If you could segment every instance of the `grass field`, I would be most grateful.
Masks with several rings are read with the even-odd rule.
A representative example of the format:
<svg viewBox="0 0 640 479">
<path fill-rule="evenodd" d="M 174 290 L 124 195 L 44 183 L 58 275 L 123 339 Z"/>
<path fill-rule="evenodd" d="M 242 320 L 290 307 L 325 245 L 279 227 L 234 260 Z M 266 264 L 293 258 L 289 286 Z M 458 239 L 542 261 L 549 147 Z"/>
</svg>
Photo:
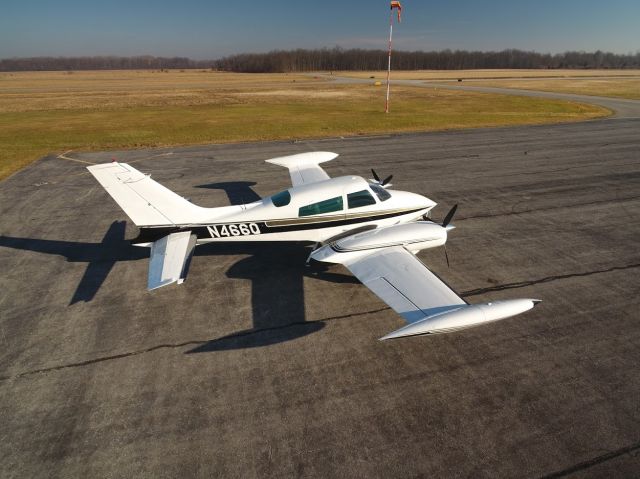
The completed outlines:
<svg viewBox="0 0 640 479">
<path fill-rule="evenodd" d="M 568 93 L 635 99 L 640 99 L 640 70 L 472 70 L 450 71 L 425 71 L 407 71 L 393 72 L 393 78 L 397 79 L 456 82 L 460 79 L 471 82 L 475 86 L 486 86 Z M 386 79 L 386 72 L 341 72 L 340 75 L 361 78 Z"/>
<path fill-rule="evenodd" d="M 477 69 L 475 70 L 432 70 L 398 71 L 393 72 L 393 77 L 398 79 L 425 80 L 457 80 L 461 78 L 469 80 L 496 79 L 528 79 L 561 78 L 620 77 L 624 78 L 633 77 L 640 77 L 640 70 L 627 69 L 623 70 L 606 69 L 598 70 L 550 69 Z M 360 72 L 346 71 L 344 72 L 334 72 L 335 75 L 359 78 L 369 78 L 373 76 L 379 79 L 386 78 L 386 71 L 366 71 Z"/>
<path fill-rule="evenodd" d="M 640 100 L 640 74 L 638 77 L 616 78 L 583 78 L 561 79 L 542 79 L 532 80 L 528 79 L 492 80 L 486 80 L 474 81 L 472 85 L 534 90 L 600 96 L 634 99 Z"/>
<path fill-rule="evenodd" d="M 48 153 L 72 150 L 96 150 L 258 140 L 287 139 L 392 132 L 574 121 L 607 115 L 609 110 L 598 107 L 551 100 L 405 87 L 394 88 L 392 110 L 388 116 L 383 113 L 384 89 L 370 85 L 334 85 L 312 76 L 273 74 L 233 74 L 194 70 L 164 72 L 140 71 L 0 73 L 0 179 Z"/>
</svg>

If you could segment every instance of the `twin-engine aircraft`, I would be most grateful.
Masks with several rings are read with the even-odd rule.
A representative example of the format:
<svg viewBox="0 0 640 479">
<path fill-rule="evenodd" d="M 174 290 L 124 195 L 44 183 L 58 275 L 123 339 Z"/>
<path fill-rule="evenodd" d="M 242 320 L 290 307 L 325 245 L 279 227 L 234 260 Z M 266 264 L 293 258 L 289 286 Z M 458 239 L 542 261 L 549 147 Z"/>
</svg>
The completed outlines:
<svg viewBox="0 0 640 479">
<path fill-rule="evenodd" d="M 288 168 L 293 187 L 261 200 L 242 205 L 202 209 L 127 164 L 115 162 L 91 166 L 88 169 L 141 231 L 132 244 L 151 248 L 148 284 L 149 290 L 184 281 L 195 246 L 212 242 L 247 241 L 306 241 L 316 243 L 309 260 L 342 264 L 382 300 L 405 319 L 407 325 L 384 336 L 382 340 L 401 337 L 449 332 L 510 317 L 531 309 L 540 300 L 530 299 L 515 299 L 471 305 L 466 302 L 435 275 L 414 255 L 422 250 L 444 245 L 449 231 L 455 228 L 450 223 L 456 209 L 455 205 L 440 225 L 430 220 L 427 215 L 436 203 L 422 195 L 389 189 L 391 177 L 381 180 L 372 169 L 374 179 L 368 181 L 358 176 L 329 177 L 319 164 L 335 159 L 338 154 L 327 152 L 311 152 L 265 160 L 270 163 Z"/>
</svg>

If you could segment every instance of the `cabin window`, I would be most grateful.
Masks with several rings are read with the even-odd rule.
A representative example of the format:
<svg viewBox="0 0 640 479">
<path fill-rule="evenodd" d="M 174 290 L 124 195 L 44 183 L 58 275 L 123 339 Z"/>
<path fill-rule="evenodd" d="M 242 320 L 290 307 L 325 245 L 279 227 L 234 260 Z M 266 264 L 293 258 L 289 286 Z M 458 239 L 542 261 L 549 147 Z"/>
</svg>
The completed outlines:
<svg viewBox="0 0 640 479">
<path fill-rule="evenodd" d="M 348 208 L 356 208 L 365 206 L 370 205 L 375 205 L 376 201 L 368 190 L 364 190 L 356 192 L 347 194 Z"/>
<path fill-rule="evenodd" d="M 291 196 L 288 190 L 286 190 L 272 196 L 271 199 L 274 206 L 279 207 L 285 206 L 289 204 L 291 200 Z"/>
<path fill-rule="evenodd" d="M 378 197 L 380 201 L 384 201 L 388 200 L 391 196 L 389 192 L 379 185 L 375 184 L 370 184 L 370 186 L 373 191 Z"/>
<path fill-rule="evenodd" d="M 333 198 L 301 207 L 299 210 L 299 216 L 307 216 L 339 211 L 343 211 L 343 199 L 341 195 L 337 197 Z"/>
</svg>

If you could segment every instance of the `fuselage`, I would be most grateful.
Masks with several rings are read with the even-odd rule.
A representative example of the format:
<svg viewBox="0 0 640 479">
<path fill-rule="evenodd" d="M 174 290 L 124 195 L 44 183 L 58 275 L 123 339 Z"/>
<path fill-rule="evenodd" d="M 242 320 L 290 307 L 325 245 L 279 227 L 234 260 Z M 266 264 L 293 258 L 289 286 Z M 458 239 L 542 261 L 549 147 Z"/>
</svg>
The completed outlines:
<svg viewBox="0 0 640 479">
<path fill-rule="evenodd" d="M 419 219 L 437 204 L 431 200 L 421 195 L 403 191 L 387 190 L 358 176 L 343 176 L 305 185 L 296 186 L 249 204 L 215 208 L 202 208 L 201 222 L 176 225 L 163 225 L 141 228 L 141 234 L 133 243 L 146 244 L 169 233 L 188 229 L 197 234 L 197 244 L 213 242 L 244 241 L 299 241 L 322 242 L 355 228 L 372 225 L 385 226 L 410 222 Z"/>
</svg>

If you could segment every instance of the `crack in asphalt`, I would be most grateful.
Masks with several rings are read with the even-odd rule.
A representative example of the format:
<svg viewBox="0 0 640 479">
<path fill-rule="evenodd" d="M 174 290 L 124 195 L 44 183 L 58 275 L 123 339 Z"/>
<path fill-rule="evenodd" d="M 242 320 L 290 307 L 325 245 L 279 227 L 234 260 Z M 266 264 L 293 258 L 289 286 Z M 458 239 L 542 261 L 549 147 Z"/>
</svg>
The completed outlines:
<svg viewBox="0 0 640 479">
<path fill-rule="evenodd" d="M 71 368 L 81 367 L 106 361 L 125 358 L 147 353 L 162 349 L 172 349 L 181 348 L 187 346 L 200 346 L 214 342 L 230 340 L 256 334 L 299 326 L 309 325 L 315 323 L 326 322 L 371 314 L 391 309 L 388 307 L 382 307 L 377 309 L 330 317 L 312 321 L 298 321 L 272 327 L 249 330 L 231 334 L 223 337 L 207 340 L 192 340 L 179 343 L 166 343 L 139 350 L 100 357 L 78 362 L 63 364 L 45 368 L 41 368 L 12 375 L 0 376 L 0 381 L 5 381 L 15 379 L 19 379 L 28 376 Z"/>
<path fill-rule="evenodd" d="M 192 345 L 199 345 L 207 341 L 185 341 L 187 342 L 172 344 L 162 344 L 135 351 L 100 357 L 78 362 L 59 365 L 45 368 L 41 368 L 16 374 L 11 376 L 0 376 L 0 381 L 4 381 L 12 379 L 18 379 L 27 376 L 70 368 L 80 367 L 110 360 L 134 356 L 150 352 L 161 349 L 170 348 L 175 348 Z"/>
<path fill-rule="evenodd" d="M 66 369 L 86 366 L 107 361 L 135 356 L 163 349 L 174 349 L 189 346 L 197 346 L 235 339 L 257 334 L 300 326 L 311 325 L 315 323 L 322 323 L 372 314 L 390 310 L 390 306 L 380 308 L 310 321 L 299 321 L 277 326 L 243 331 L 218 338 L 206 340 L 193 340 L 177 343 L 165 343 L 134 351 L 105 356 L 72 363 L 63 364 L 56 366 L 41 368 L 11 375 L 0 376 L 0 382 L 21 378 L 33 375 Z M 549 276 L 533 280 L 509 283 L 461 292 L 460 297 L 465 298 L 491 292 L 522 288 L 528 286 L 577 277 L 582 277 L 640 267 L 640 262 L 631 264 L 584 272 Z"/>
<path fill-rule="evenodd" d="M 630 445 L 610 452 L 580 463 L 574 465 L 567 468 L 541 477 L 541 479 L 554 479 L 564 477 L 589 468 L 623 455 L 628 454 L 639 449 L 640 449 L 640 442 L 635 443 Z"/>
<path fill-rule="evenodd" d="M 486 293 L 488 292 L 501 291 L 511 289 L 516 289 L 533 285 L 559 280 L 577 277 L 582 277 L 622 270 L 630 269 L 640 267 L 640 263 L 635 263 L 621 266 L 617 266 L 605 269 L 588 271 L 579 273 L 572 273 L 561 275 L 554 275 L 534 280 L 509 283 L 483 288 L 476 289 L 467 291 L 461 294 L 462 297 L 468 297 Z"/>
</svg>

